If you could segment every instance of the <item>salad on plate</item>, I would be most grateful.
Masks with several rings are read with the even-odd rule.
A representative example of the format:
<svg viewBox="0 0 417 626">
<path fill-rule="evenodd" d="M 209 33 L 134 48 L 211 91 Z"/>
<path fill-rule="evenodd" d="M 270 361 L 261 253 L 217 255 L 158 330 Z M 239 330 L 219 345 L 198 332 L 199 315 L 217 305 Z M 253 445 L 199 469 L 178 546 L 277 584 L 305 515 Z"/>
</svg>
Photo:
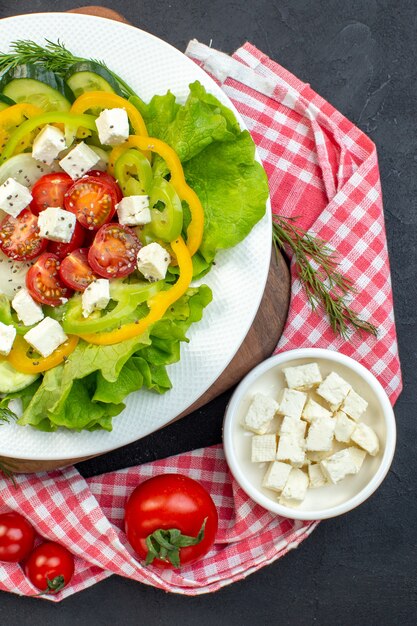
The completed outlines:
<svg viewBox="0 0 417 626">
<path fill-rule="evenodd" d="M 50 432 L 60 427 L 75 430 L 112 429 L 112 419 L 123 410 L 126 396 L 143 388 L 162 394 L 172 388 L 166 367 L 180 359 L 180 343 L 186 341 L 189 327 L 200 320 L 212 297 L 210 288 L 199 280 L 212 269 L 218 249 L 231 247 L 242 241 L 264 214 L 269 191 L 264 170 L 255 159 L 255 147 L 249 132 L 241 130 L 234 114 L 198 82 L 191 83 L 186 101 L 180 104 L 171 92 L 153 97 L 147 104 L 117 75 L 101 63 L 73 57 L 61 44 L 46 43 L 49 48 L 66 51 L 69 61 L 53 71 L 41 53 L 42 48 L 31 42 L 16 42 L 31 49 L 30 64 L 10 62 L 0 77 L 0 389 L 0 408 L 9 416 L 8 404 L 13 397 L 22 400 L 22 413 L 17 423 Z"/>
</svg>

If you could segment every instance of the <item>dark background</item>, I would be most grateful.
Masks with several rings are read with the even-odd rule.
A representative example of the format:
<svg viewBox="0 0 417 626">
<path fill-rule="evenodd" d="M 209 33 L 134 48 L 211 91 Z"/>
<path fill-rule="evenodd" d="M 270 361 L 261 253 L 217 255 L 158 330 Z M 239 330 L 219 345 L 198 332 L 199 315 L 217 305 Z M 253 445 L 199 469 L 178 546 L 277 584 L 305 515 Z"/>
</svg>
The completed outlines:
<svg viewBox="0 0 417 626">
<path fill-rule="evenodd" d="M 260 624 L 344 626 L 417 624 L 416 543 L 417 504 L 415 479 L 417 472 L 416 438 L 417 404 L 415 395 L 417 338 L 416 327 L 417 213 L 416 209 L 417 169 L 416 108 L 417 4 L 414 0 L 391 1 L 375 0 L 279 0 L 275 1 L 199 0 L 116 0 L 102 4 L 121 12 L 133 24 L 159 36 L 183 51 L 189 39 L 196 38 L 230 54 L 247 39 L 313 87 L 369 135 L 378 146 L 404 384 L 404 391 L 395 408 L 398 425 L 398 446 L 392 469 L 378 492 L 358 509 L 342 517 L 324 522 L 300 548 L 245 580 L 211 595 L 192 598 L 176 596 L 115 576 L 57 605 L 0 593 L 0 624 L 14 626 L 41 625 L 173 625 L 256 625 Z M 195 414 L 128 447 L 78 467 L 85 476 L 140 463 L 219 442 L 227 394 Z M 67 10 L 81 5 L 58 0 L 0 1 L 0 18 L 17 13 Z"/>
</svg>

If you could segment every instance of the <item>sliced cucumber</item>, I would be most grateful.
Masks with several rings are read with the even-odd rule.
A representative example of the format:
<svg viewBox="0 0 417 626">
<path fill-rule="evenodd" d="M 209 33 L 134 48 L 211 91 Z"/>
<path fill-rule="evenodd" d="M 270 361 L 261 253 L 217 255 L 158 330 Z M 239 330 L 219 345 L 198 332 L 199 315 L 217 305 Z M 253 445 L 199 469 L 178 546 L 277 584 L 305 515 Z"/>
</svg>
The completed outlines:
<svg viewBox="0 0 417 626">
<path fill-rule="evenodd" d="M 73 97 L 72 93 L 61 77 L 34 64 L 26 64 L 17 66 L 5 74 L 0 81 L 0 92 L 13 100 L 17 103 L 28 102 L 46 111 L 69 111 Z"/>
<path fill-rule="evenodd" d="M 28 386 L 38 378 L 39 374 L 32 375 L 16 371 L 7 361 L 0 361 L 0 393 L 13 393 L 21 390 Z"/>
<path fill-rule="evenodd" d="M 0 93 L 0 111 L 1 111 L 15 104 L 15 102 L 10 98 Z"/>
<path fill-rule="evenodd" d="M 29 268 L 33 265 L 34 261 L 19 261 L 9 258 L 0 249 L 0 291 L 10 299 L 12 299 L 19 289 L 26 286 L 26 275 Z"/>
<path fill-rule="evenodd" d="M 77 63 L 70 67 L 65 77 L 65 81 L 72 91 L 76 99 L 85 92 L 100 91 L 115 93 L 121 96 L 121 92 L 117 83 L 110 72 L 104 67 L 98 63 L 86 61 Z"/>
<path fill-rule="evenodd" d="M 47 165 L 36 160 L 28 153 L 21 153 L 10 158 L 0 166 L 0 185 L 4 183 L 8 178 L 13 178 L 21 184 L 27 187 L 32 187 L 35 182 L 45 174 L 55 171 L 60 171 L 59 163 L 55 163 L 51 166 Z"/>
</svg>

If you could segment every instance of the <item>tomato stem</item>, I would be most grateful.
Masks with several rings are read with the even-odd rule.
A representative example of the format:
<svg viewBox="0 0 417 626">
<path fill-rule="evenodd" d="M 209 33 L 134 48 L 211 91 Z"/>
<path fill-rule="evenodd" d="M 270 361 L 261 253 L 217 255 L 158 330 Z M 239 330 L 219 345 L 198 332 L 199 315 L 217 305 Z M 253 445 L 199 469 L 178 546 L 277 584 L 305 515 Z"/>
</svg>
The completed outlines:
<svg viewBox="0 0 417 626">
<path fill-rule="evenodd" d="M 159 529 L 150 534 L 146 539 L 146 545 L 148 549 L 145 564 L 148 565 L 152 563 L 155 558 L 159 559 L 166 562 L 170 562 L 174 567 L 178 568 L 181 566 L 180 559 L 180 548 L 196 545 L 202 541 L 204 537 L 205 527 L 207 520 L 206 516 L 196 537 L 183 535 L 179 529 L 168 529 L 170 530 Z"/>
<path fill-rule="evenodd" d="M 55 577 L 51 580 L 48 578 L 46 578 L 47 584 L 47 588 L 34 596 L 35 597 L 41 596 L 47 594 L 55 594 L 62 590 L 65 586 L 65 581 L 64 576 L 60 575 Z"/>
</svg>

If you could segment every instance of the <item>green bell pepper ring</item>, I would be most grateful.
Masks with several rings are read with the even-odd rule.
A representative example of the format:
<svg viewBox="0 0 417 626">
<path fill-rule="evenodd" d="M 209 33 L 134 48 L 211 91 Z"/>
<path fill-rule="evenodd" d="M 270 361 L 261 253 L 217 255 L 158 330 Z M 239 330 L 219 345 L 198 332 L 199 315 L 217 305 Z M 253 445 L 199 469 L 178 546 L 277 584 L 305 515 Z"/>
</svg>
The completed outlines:
<svg viewBox="0 0 417 626">
<path fill-rule="evenodd" d="M 171 242 L 181 235 L 183 225 L 183 211 L 181 201 L 173 186 L 162 177 L 156 177 L 150 193 L 151 218 L 151 222 L 143 228 L 143 233 L 145 238 L 151 236 L 155 239 L 159 239 L 166 242 Z M 160 205 L 164 208 L 158 209 L 156 205 Z"/>
<path fill-rule="evenodd" d="M 140 152 L 134 149 L 130 149 L 123 153 L 116 161 L 114 170 L 115 176 L 125 196 L 149 194 L 152 184 L 152 171 L 151 166 L 147 158 Z"/>
</svg>

